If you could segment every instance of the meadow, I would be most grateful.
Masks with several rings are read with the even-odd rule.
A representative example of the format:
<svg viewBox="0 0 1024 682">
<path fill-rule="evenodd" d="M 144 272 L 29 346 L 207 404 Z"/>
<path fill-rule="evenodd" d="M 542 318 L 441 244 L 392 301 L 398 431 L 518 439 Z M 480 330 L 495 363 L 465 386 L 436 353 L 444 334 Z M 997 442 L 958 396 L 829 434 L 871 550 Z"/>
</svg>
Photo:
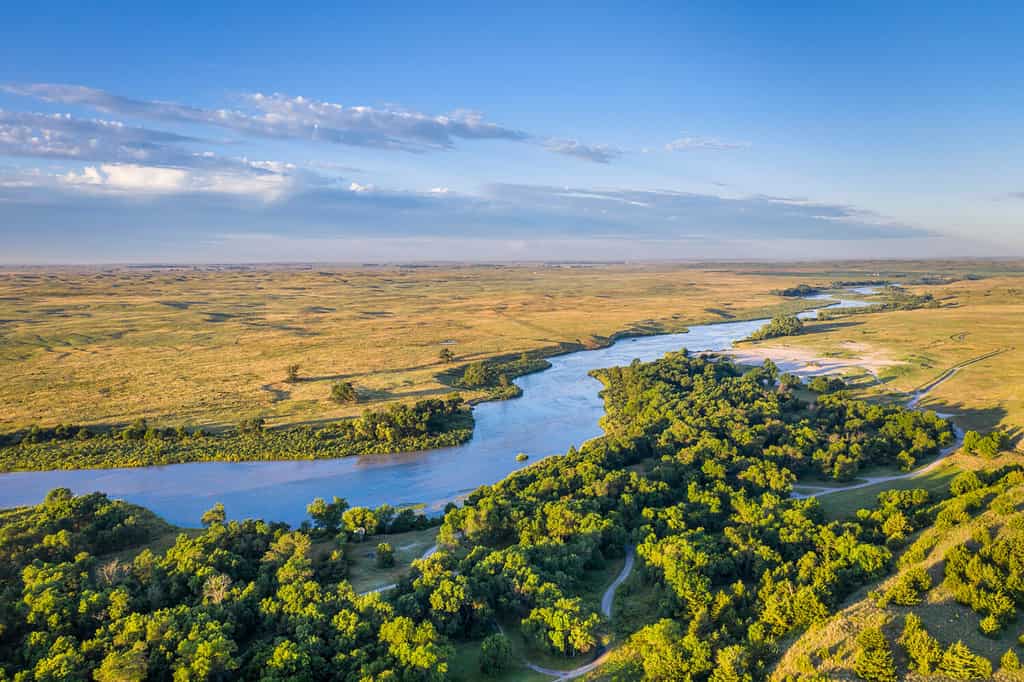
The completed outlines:
<svg viewBox="0 0 1024 682">
<path fill-rule="evenodd" d="M 358 414 L 367 407 L 393 401 L 412 402 L 452 391 L 446 372 L 472 362 L 530 351 L 549 353 L 603 345 L 615 334 L 678 331 L 693 323 L 754 317 L 806 307 L 806 302 L 783 299 L 768 292 L 796 280 L 793 275 L 748 273 L 708 267 L 664 266 L 531 266 L 205 268 L 0 271 L 0 362 L 5 378 L 1 390 L 0 433 L 40 424 L 115 425 L 143 418 L 159 426 L 191 425 L 215 430 L 258 415 L 270 426 L 322 421 Z M 340 380 L 353 382 L 361 398 L 357 404 L 338 405 L 329 400 L 331 384 Z M 287 367 L 299 364 L 298 380 L 287 382 Z M 454 353 L 451 364 L 438 358 L 442 348 Z M 462 390 L 466 398 L 483 397 L 487 391 Z"/>
<path fill-rule="evenodd" d="M 142 417 L 161 427 L 187 425 L 215 430 L 261 415 L 269 426 L 329 421 L 394 401 L 408 403 L 453 391 L 451 374 L 473 362 L 533 352 L 542 355 L 604 345 L 618 335 L 680 331 L 693 324 L 763 317 L 807 308 L 808 302 L 771 293 L 806 282 L 821 284 L 836 280 L 943 281 L 977 273 L 986 279 L 915 287 L 934 292 L 945 304 L 941 309 L 867 315 L 815 326 L 783 343 L 834 353 L 848 352 L 850 344 L 866 344 L 892 355 L 899 365 L 883 378 L 885 390 L 909 390 L 944 367 L 990 350 L 1013 347 L 1016 323 L 1024 309 L 1015 263 L 866 262 L 862 263 L 593 265 L 530 264 L 499 266 L 198 267 L 0 270 L 0 363 L 6 379 L 0 387 L 0 434 L 37 424 L 124 425 Z M 969 386 L 971 399 L 958 407 L 976 424 L 1008 422 L 1024 410 L 1024 397 L 1012 386 L 1024 377 L 1024 354 L 1014 348 L 984 366 L 964 371 L 935 395 L 955 408 Z M 352 381 L 360 397 L 357 404 L 337 404 L 328 399 L 332 383 Z M 468 400 L 485 398 L 487 390 L 460 389 Z M 299 365 L 297 381 L 287 382 L 287 366 Z M 442 348 L 452 351 L 450 363 L 439 358 Z"/>
</svg>

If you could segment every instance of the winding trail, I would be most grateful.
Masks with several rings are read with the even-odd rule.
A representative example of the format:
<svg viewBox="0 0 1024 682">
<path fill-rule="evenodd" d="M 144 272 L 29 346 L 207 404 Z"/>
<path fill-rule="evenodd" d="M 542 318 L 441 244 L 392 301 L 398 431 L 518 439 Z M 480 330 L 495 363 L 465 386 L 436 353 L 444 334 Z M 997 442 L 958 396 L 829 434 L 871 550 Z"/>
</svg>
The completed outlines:
<svg viewBox="0 0 1024 682">
<path fill-rule="evenodd" d="M 601 666 L 613 652 L 613 649 L 601 648 L 595 660 L 571 670 L 557 670 L 537 665 L 529 661 L 525 661 L 525 665 L 535 672 L 551 676 L 557 680 L 571 680 L 582 676 Z M 635 548 L 627 545 L 625 562 L 620 572 L 602 595 L 601 604 L 601 612 L 606 618 L 611 619 L 615 593 L 619 586 L 630 576 L 635 564 Z"/>
<path fill-rule="evenodd" d="M 814 492 L 803 493 L 793 492 L 790 496 L 795 499 L 803 499 L 869 487 L 878 484 L 918 477 L 936 468 L 946 459 L 958 450 L 962 444 L 964 435 L 963 429 L 953 423 L 955 438 L 954 442 L 940 451 L 937 457 L 926 465 L 907 473 L 873 477 L 868 477 L 857 483 L 840 487 L 799 486 Z M 959 363 L 945 370 L 934 379 L 915 390 L 904 404 L 909 409 L 919 409 L 920 401 L 938 387 L 956 375 L 961 369 L 1008 351 L 1013 348 L 1001 348 Z M 952 415 L 943 413 L 935 413 L 948 420 Z"/>
</svg>

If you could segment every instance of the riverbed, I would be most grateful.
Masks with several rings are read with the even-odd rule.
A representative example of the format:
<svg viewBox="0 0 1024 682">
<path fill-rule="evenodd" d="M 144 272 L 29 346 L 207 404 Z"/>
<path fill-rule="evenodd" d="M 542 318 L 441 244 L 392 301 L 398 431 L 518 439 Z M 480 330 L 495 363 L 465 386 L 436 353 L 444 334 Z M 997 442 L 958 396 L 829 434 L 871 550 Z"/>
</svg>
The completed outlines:
<svg viewBox="0 0 1024 682">
<path fill-rule="evenodd" d="M 476 425 L 472 439 L 463 445 L 422 452 L 317 460 L 252 462 L 207 462 L 148 467 L 8 473 L 0 475 L 0 508 L 39 503 L 51 488 L 67 487 L 77 494 L 97 491 L 147 507 L 175 525 L 197 526 L 202 512 L 222 501 L 230 518 L 261 518 L 297 524 L 306 518 L 305 507 L 315 497 L 341 496 L 354 506 L 423 505 L 433 513 L 484 484 L 491 484 L 545 456 L 560 453 L 602 434 L 599 424 L 603 411 L 599 382 L 587 374 L 594 369 L 628 364 L 633 360 L 649 361 L 684 348 L 694 352 L 726 350 L 768 322 L 762 319 L 692 326 L 686 333 L 620 339 L 606 348 L 577 352 L 551 358 L 552 368 L 514 380 L 524 391 L 519 399 L 478 404 L 474 410 Z M 854 307 L 868 305 L 860 300 L 837 300 L 821 293 L 811 298 L 824 301 L 826 307 Z M 528 454 L 528 461 L 516 462 L 518 452 Z M 799 316 L 813 319 L 817 311 L 808 311 Z"/>
</svg>

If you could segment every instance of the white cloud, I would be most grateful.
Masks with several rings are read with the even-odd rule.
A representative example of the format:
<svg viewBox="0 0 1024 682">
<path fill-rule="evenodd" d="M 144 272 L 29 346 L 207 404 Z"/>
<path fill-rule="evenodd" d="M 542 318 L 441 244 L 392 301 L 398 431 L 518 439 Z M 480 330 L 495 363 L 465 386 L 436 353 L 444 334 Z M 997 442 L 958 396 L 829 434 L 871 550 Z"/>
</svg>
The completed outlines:
<svg viewBox="0 0 1024 682">
<path fill-rule="evenodd" d="M 611 145 L 582 143 L 571 139 L 540 138 L 524 131 L 487 121 L 481 112 L 458 108 L 447 114 L 433 115 L 393 105 L 381 106 L 349 105 L 278 93 L 266 94 L 258 92 L 242 96 L 243 109 L 209 109 L 162 101 L 134 99 L 83 86 L 39 83 L 0 85 L 0 91 L 50 102 L 87 107 L 100 112 L 128 117 L 216 127 L 255 137 L 304 140 L 332 145 L 336 144 L 418 152 L 454 148 L 456 140 L 496 140 L 540 142 L 549 151 L 597 163 L 607 163 L 621 156 L 624 151 Z"/>
<path fill-rule="evenodd" d="M 460 110 L 436 116 L 397 107 L 348 106 L 299 96 L 293 97 L 278 93 L 269 94 L 257 93 L 246 95 L 243 99 L 251 111 L 200 108 L 169 102 L 132 99 L 89 87 L 58 84 L 0 85 L 5 92 L 52 102 L 89 107 L 98 111 L 132 117 L 213 126 L 255 136 L 285 139 L 303 139 L 334 144 L 400 149 L 413 152 L 451 148 L 455 139 L 500 139 L 520 141 L 530 137 L 527 133 L 485 121 L 479 112 Z"/>
<path fill-rule="evenodd" d="M 549 139 L 544 144 L 546 151 L 566 155 L 597 163 L 608 163 L 622 155 L 623 151 L 617 147 L 601 144 L 586 144 L 573 140 Z"/>
<path fill-rule="evenodd" d="M 146 166 L 130 164 L 102 164 L 98 166 L 86 166 L 79 172 L 71 171 L 57 177 L 61 183 L 75 189 L 94 192 L 105 192 L 141 196 L 193 193 L 212 193 L 253 197 L 268 201 L 279 199 L 293 187 L 292 179 L 287 175 L 272 173 L 249 173 L 210 172 L 191 169 Z"/>
<path fill-rule="evenodd" d="M 742 149 L 750 147 L 750 144 L 746 142 L 733 142 L 723 141 L 717 138 L 702 137 L 696 136 L 684 136 L 670 142 L 665 145 L 666 151 L 683 151 L 700 150 L 723 151 Z"/>
</svg>

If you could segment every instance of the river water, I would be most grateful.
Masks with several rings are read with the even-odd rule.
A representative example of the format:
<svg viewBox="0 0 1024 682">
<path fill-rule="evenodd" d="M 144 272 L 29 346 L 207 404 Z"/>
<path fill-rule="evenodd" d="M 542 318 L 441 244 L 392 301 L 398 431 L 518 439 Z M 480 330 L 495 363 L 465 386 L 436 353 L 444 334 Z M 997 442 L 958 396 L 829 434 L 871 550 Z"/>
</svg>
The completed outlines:
<svg viewBox="0 0 1024 682">
<path fill-rule="evenodd" d="M 552 368 L 514 380 L 523 390 L 522 398 L 478 404 L 474 410 L 476 424 L 472 440 L 460 446 L 422 452 L 322 460 L 255 462 L 210 462 L 118 469 L 62 470 L 0 474 L 0 508 L 39 503 L 51 488 L 67 487 L 77 494 L 98 491 L 147 507 L 175 525 L 197 526 L 202 512 L 222 501 L 230 518 L 261 518 L 297 524 L 306 518 L 305 507 L 315 497 L 339 496 L 358 506 L 424 504 L 433 512 L 484 484 L 494 483 L 543 456 L 558 454 L 602 434 L 598 422 L 603 413 L 599 382 L 587 374 L 593 369 L 625 365 L 636 359 L 649 361 L 685 347 L 693 352 L 725 350 L 766 323 L 767 319 L 692 326 L 686 333 L 621 339 L 607 348 L 573 353 L 551 358 Z M 867 303 L 843 299 L 826 307 L 859 307 Z M 522 451 L 531 457 L 528 462 L 517 462 L 514 456 Z M 827 295 L 816 295 L 813 300 L 836 301 Z M 799 316 L 813 319 L 817 311 L 807 311 Z M 856 293 L 873 293 L 864 288 Z"/>
</svg>

